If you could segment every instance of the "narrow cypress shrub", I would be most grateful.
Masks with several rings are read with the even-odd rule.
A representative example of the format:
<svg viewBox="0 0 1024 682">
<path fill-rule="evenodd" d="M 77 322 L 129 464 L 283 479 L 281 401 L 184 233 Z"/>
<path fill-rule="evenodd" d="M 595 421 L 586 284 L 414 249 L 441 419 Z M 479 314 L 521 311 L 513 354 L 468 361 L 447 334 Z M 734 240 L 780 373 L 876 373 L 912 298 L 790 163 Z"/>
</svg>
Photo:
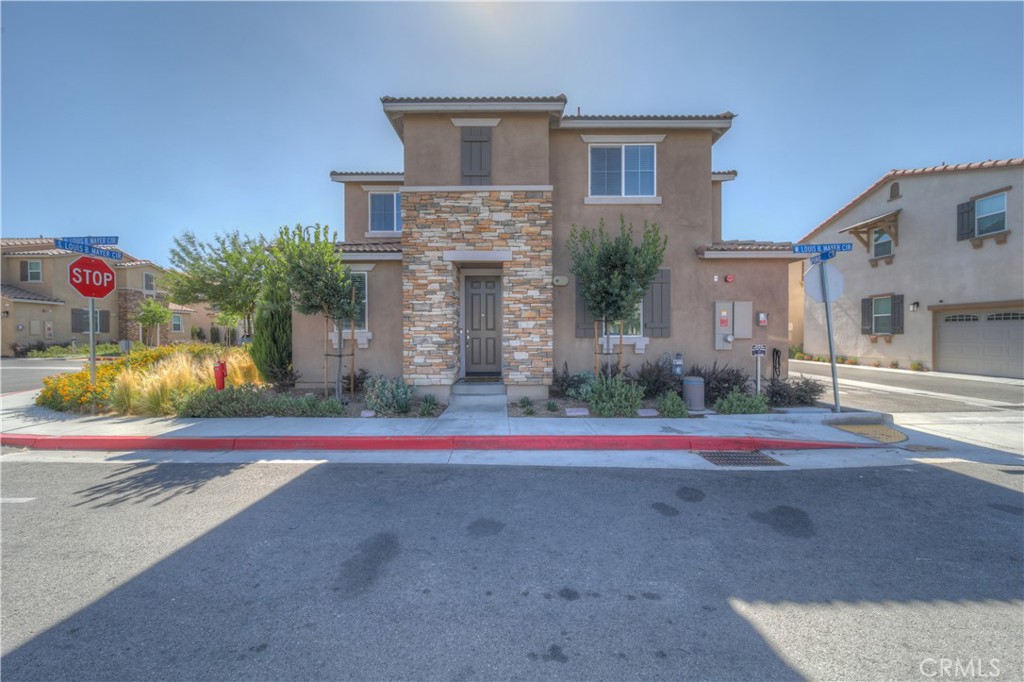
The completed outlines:
<svg viewBox="0 0 1024 682">
<path fill-rule="evenodd" d="M 253 337 L 249 349 L 250 354 L 264 380 L 272 383 L 280 389 L 287 389 L 293 387 L 297 377 L 293 370 L 292 357 L 292 306 L 290 293 L 284 278 L 276 271 L 271 270 L 267 274 L 261 295 L 256 307 Z"/>
</svg>

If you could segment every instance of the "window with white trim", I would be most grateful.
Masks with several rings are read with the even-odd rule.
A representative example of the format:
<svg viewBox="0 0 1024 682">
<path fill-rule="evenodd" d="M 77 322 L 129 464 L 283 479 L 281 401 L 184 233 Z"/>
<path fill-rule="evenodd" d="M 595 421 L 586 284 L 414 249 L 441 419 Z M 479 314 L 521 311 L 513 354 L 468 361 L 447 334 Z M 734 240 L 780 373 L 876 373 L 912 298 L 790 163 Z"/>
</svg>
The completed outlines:
<svg viewBox="0 0 1024 682">
<path fill-rule="evenodd" d="M 636 337 L 643 336 L 643 306 L 642 301 L 637 304 L 634 314 L 622 320 L 622 335 L 628 337 Z M 605 326 L 604 336 L 617 337 L 620 332 L 620 324 L 618 320 L 615 321 L 608 321 Z"/>
<path fill-rule="evenodd" d="M 178 314 L 172 314 L 171 327 L 172 332 L 183 332 L 183 319 L 182 315 Z"/>
<path fill-rule="evenodd" d="M 357 302 L 362 299 L 362 305 L 356 317 L 356 332 L 367 332 L 368 292 L 368 272 L 350 272 L 350 276 L 355 287 Z M 342 320 L 342 331 L 351 331 L 351 326 L 348 320 Z"/>
<path fill-rule="evenodd" d="M 589 193 L 590 197 L 614 196 L 654 197 L 656 192 L 656 153 L 654 144 L 637 144 L 605 145 L 591 144 L 590 149 L 590 164 Z"/>
<path fill-rule="evenodd" d="M 151 273 L 143 273 L 143 289 L 147 291 L 155 291 L 155 275 Z"/>
<path fill-rule="evenodd" d="M 893 242 L 889 234 L 883 229 L 874 229 L 873 242 L 873 247 L 872 254 L 874 258 L 878 258 L 892 255 Z"/>
<path fill-rule="evenodd" d="M 892 320 L 892 297 L 886 296 L 872 299 L 872 333 L 877 334 L 889 334 L 893 333 Z"/>
<path fill-rule="evenodd" d="M 401 208 L 401 192 L 370 192 L 369 199 L 370 224 L 368 229 L 372 232 L 391 232 L 400 233 L 402 229 Z"/>
<path fill-rule="evenodd" d="M 27 260 L 26 277 L 25 281 L 32 282 L 42 282 L 42 261 L 38 260 Z"/>
<path fill-rule="evenodd" d="M 1000 232 L 1006 229 L 1006 193 L 1002 192 L 994 195 L 978 199 L 975 203 L 975 234 L 979 236 Z"/>
</svg>

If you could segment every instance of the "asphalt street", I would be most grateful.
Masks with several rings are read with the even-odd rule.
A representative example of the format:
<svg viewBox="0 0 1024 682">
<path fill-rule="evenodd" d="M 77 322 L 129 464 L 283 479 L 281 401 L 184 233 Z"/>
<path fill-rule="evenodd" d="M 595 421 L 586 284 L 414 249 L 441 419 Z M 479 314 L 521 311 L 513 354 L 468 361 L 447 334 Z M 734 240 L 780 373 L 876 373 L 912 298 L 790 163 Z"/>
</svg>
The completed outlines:
<svg viewBox="0 0 1024 682">
<path fill-rule="evenodd" d="M 65 372 L 75 372 L 80 370 L 87 359 L 77 358 L 68 360 L 54 359 L 4 358 L 0 361 L 0 394 L 5 394 L 42 388 L 42 381 L 44 377 Z"/>
<path fill-rule="evenodd" d="M 2 665 L 4 680 L 570 679 L 761 680 L 832 679 L 932 679 L 940 660 L 969 660 L 1004 679 L 1022 679 L 1024 584 L 1021 538 L 1023 466 L 936 462 L 906 466 L 814 471 L 726 471 L 276 464 L 4 464 L 2 486 Z"/>
<path fill-rule="evenodd" d="M 998 381 L 982 380 L 932 373 L 878 371 L 868 368 L 837 366 L 841 405 L 847 407 L 891 413 L 926 412 L 986 412 L 994 410 L 1013 410 L 1020 412 L 1024 404 L 1024 390 L 1020 381 L 1006 380 Z M 820 400 L 832 403 L 831 366 L 827 363 L 790 360 L 790 376 L 807 375 L 827 385 L 827 390 Z"/>
</svg>

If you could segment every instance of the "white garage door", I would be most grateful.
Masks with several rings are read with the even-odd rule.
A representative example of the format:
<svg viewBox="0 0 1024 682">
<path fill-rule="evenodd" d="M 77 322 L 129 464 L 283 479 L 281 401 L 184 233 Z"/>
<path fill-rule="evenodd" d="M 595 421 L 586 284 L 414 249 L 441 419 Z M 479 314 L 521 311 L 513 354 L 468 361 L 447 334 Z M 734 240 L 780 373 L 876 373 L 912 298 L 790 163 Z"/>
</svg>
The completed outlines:
<svg viewBox="0 0 1024 682">
<path fill-rule="evenodd" d="M 1024 312 L 1017 310 L 990 310 L 981 309 L 974 311 L 960 311 L 937 314 L 937 370 L 942 371 L 1005 377 L 1024 378 Z"/>
</svg>

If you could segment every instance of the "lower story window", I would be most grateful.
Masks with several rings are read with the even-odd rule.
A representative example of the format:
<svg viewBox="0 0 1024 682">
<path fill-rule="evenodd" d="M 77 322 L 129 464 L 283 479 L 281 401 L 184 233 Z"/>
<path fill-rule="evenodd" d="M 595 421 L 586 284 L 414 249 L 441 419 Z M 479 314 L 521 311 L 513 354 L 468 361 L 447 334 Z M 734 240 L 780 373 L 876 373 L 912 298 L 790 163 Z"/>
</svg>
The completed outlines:
<svg viewBox="0 0 1024 682">
<path fill-rule="evenodd" d="M 643 307 L 642 302 L 637 304 L 635 311 L 632 315 L 622 320 L 622 334 L 625 336 L 643 336 Z M 618 336 L 620 332 L 620 323 L 617 321 L 608 321 L 605 326 L 605 336 Z"/>
<path fill-rule="evenodd" d="M 172 317 L 171 327 L 173 332 L 183 332 L 183 317 L 179 314 L 173 314 Z"/>
<path fill-rule="evenodd" d="M 355 320 L 356 327 L 355 328 L 357 332 L 363 332 L 367 331 L 367 311 L 368 301 L 367 272 L 351 272 L 350 276 L 355 289 L 355 298 L 357 303 L 358 311 Z M 347 320 L 342 320 L 342 330 L 351 331 L 351 323 Z"/>
<path fill-rule="evenodd" d="M 892 321 L 892 298 L 888 296 L 872 299 L 872 331 L 876 334 L 891 334 L 893 330 Z"/>
</svg>

